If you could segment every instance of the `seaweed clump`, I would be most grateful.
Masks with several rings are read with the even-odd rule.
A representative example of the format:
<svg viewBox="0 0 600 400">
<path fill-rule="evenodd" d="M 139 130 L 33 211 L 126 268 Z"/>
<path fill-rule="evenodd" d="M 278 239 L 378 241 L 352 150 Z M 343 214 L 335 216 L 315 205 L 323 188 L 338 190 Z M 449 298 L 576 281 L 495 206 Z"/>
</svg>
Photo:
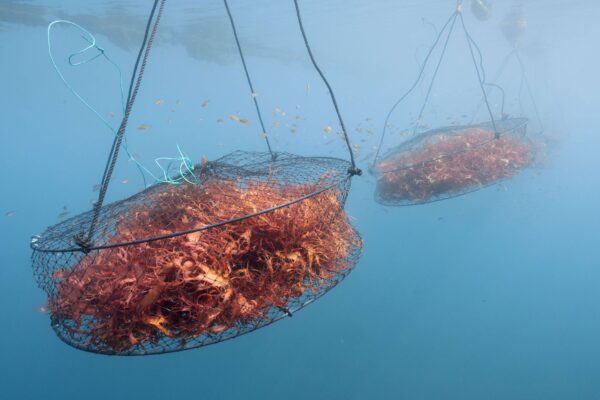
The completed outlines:
<svg viewBox="0 0 600 400">
<path fill-rule="evenodd" d="M 465 127 L 457 131 L 449 131 L 425 138 L 413 146 L 401 147 L 378 163 L 375 168 L 377 179 L 376 197 L 379 202 L 390 205 L 415 204 L 424 203 L 465 193 L 511 177 L 532 162 L 532 144 L 512 134 L 503 134 L 495 139 L 493 131 L 480 127 Z"/>
<path fill-rule="evenodd" d="M 287 205 L 249 218 L 170 238 L 97 251 L 85 257 L 71 268 L 56 270 L 57 291 L 48 304 L 55 322 L 82 347 L 106 353 L 121 354 L 141 352 L 165 342 L 176 342 L 175 348 L 185 348 L 188 342 L 205 338 L 208 343 L 220 341 L 219 336 L 232 337 L 272 322 L 274 312 L 286 313 L 295 299 L 320 296 L 353 268 L 352 258 L 361 247 L 361 242 L 343 209 L 343 197 L 335 187 Z M 119 243 L 174 232 L 180 232 L 250 214 L 303 197 L 312 192 L 318 184 L 279 183 L 260 181 L 241 184 L 232 180 L 217 180 L 198 185 L 169 186 L 167 190 L 154 192 L 148 202 L 134 206 L 116 221 L 109 243 Z"/>
</svg>

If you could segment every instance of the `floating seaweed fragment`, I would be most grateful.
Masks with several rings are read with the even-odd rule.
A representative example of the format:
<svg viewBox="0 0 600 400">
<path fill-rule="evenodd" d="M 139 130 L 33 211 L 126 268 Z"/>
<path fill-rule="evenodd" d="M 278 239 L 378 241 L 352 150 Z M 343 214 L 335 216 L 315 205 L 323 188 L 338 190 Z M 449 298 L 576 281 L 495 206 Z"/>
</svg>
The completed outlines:
<svg viewBox="0 0 600 400">
<path fill-rule="evenodd" d="M 247 118 L 244 118 L 239 116 L 235 114 L 232 114 L 228 117 L 232 120 L 238 122 L 244 125 L 247 125 L 249 122 Z"/>
</svg>

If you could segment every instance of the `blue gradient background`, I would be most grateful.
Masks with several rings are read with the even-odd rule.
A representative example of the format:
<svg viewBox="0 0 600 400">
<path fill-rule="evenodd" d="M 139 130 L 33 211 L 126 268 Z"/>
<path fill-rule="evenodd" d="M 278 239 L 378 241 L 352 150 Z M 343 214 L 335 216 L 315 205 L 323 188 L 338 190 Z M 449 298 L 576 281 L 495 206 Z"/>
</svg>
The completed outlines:
<svg viewBox="0 0 600 400">
<path fill-rule="evenodd" d="M 168 355 L 131 358 L 98 356 L 70 349 L 54 336 L 47 315 L 35 311 L 46 299 L 36 286 L 31 274 L 29 238 L 55 222 L 65 205 L 72 215 L 90 208 L 110 144 L 110 133 L 66 91 L 48 60 L 45 25 L 54 18 L 68 18 L 89 28 L 128 77 L 150 3 L 140 1 L 39 1 L 1 0 L 0 5 L 0 167 L 4 182 L 0 199 L 0 317 L 0 397 L 4 399 L 368 399 L 600 399 L 600 248 L 596 231 L 600 223 L 600 113 L 600 60 L 598 53 L 600 3 L 593 1 L 495 1 L 493 19 L 480 23 L 465 6 L 465 19 L 484 54 L 489 77 L 510 49 L 500 30 L 503 17 L 520 4 L 529 24 L 522 53 L 550 144 L 546 161 L 511 180 L 470 195 L 425 206 L 386 209 L 373 201 L 374 180 L 368 175 L 355 178 L 347 209 L 365 239 L 364 252 L 357 269 L 336 289 L 300 313 L 257 332 L 207 348 Z M 169 1 L 129 130 L 130 146 L 147 166 L 157 156 L 176 156 L 176 143 L 197 162 L 203 154 L 211 160 L 236 149 L 265 150 L 221 1 Z M 372 150 L 389 107 L 415 78 L 424 47 L 433 40 L 433 30 L 422 18 L 439 26 L 452 11 L 454 1 L 302 0 L 301 5 L 307 31 L 316 56 L 334 88 L 354 143 L 360 144 L 359 161 Z M 271 129 L 275 149 L 307 155 L 347 156 L 342 142 L 322 130 L 327 124 L 337 125 L 325 87 L 309 64 L 295 19 L 292 1 L 230 0 L 268 127 L 275 120 L 271 112 L 277 106 L 287 113 L 279 129 Z M 472 111 L 479 100 L 471 63 L 466 57 L 463 37 L 456 35 L 448 51 L 427 121 L 433 126 Z M 80 68 L 66 68 L 63 57 L 83 44 L 74 30 L 58 29 L 54 44 L 68 78 L 103 114 L 119 111 L 119 94 L 114 72 L 104 63 L 92 63 Z M 133 165 L 122 157 L 109 196 L 114 201 L 141 190 L 142 182 Z M 422 101 L 425 85 L 401 108 L 393 123 L 405 126 Z M 510 69 L 502 84 L 507 85 L 507 111 L 517 111 L 518 72 Z M 248 127 L 229 120 L 227 115 L 238 112 L 251 121 Z M 296 134 L 290 133 L 287 116 L 300 115 Z M 522 105 L 536 129 L 531 104 Z M 374 129 L 374 135 L 353 130 L 358 126 Z M 396 144 L 400 137 L 391 135 L 385 146 Z M 135 129 L 141 123 L 151 124 L 149 131 Z"/>
</svg>

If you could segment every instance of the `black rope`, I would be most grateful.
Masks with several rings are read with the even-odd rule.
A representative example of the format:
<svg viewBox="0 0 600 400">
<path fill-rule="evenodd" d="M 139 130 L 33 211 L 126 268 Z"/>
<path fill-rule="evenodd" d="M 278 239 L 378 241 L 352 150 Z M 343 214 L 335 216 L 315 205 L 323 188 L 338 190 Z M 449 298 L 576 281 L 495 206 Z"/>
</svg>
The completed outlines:
<svg viewBox="0 0 600 400">
<path fill-rule="evenodd" d="M 453 18 L 445 41 L 437 64 L 435 68 L 423 103 L 418 115 L 415 126 L 413 130 L 413 134 L 415 133 L 419 126 L 425 108 L 428 103 L 429 98 L 434 84 L 446 51 L 451 35 L 453 31 L 457 15 L 457 13 L 455 13 Z"/>
<path fill-rule="evenodd" d="M 537 119 L 540 126 L 541 134 L 544 130 L 544 126 L 541 118 L 539 112 L 537 104 L 533 95 L 525 69 L 523 62 L 517 49 L 515 49 L 514 52 L 519 64 L 521 70 L 522 76 L 522 80 L 524 81 L 526 89 L 531 100 L 533 105 L 535 114 Z"/>
<path fill-rule="evenodd" d="M 393 113 L 397 107 L 416 87 L 420 81 L 423 75 L 426 66 L 431 56 L 443 34 L 450 23 L 454 21 L 457 15 L 454 12 L 447 20 L 438 34 L 434 42 L 430 48 L 420 69 L 417 78 L 414 82 L 412 86 L 395 102 L 386 116 L 382 130 L 382 132 L 373 163 L 374 166 L 381 151 L 387 128 L 389 121 Z"/>
<path fill-rule="evenodd" d="M 352 175 L 361 175 L 362 171 L 356 167 L 355 159 L 345 125 L 342 117 L 333 91 L 329 83 L 321 70 L 317 64 L 314 57 L 305 32 L 303 25 L 299 7 L 298 0 L 294 0 L 297 18 L 304 42 L 306 48 L 312 63 L 314 67 L 327 87 L 336 112 L 340 125 L 342 129 L 343 137 L 346 143 L 349 152 L 351 167 L 348 172 Z"/>
<path fill-rule="evenodd" d="M 494 88 L 500 91 L 501 97 L 501 111 L 500 116 L 501 114 L 501 119 L 505 119 L 506 118 L 505 109 L 505 92 L 503 88 L 499 85 L 491 83 L 484 82 L 484 85 Z"/>
<path fill-rule="evenodd" d="M 497 140 L 500 136 L 500 134 L 497 129 L 496 124 L 491 107 L 488 100 L 484 85 L 485 81 L 485 71 L 483 68 L 483 64 L 481 52 L 479 48 L 471 37 L 466 28 L 462 14 L 463 13 L 459 13 L 461 24 L 463 28 L 474 66 L 477 74 L 478 80 L 488 112 L 490 116 L 491 123 L 494 130 L 494 136 Z M 478 66 L 473 47 L 475 47 L 480 56 L 480 66 Z"/>
<path fill-rule="evenodd" d="M 484 101 L 487 107 L 495 134 L 495 138 L 499 138 L 499 133 L 491 109 L 484 86 L 487 85 L 498 88 L 502 93 L 502 114 L 504 114 L 504 92 L 502 88 L 494 84 L 489 84 L 485 82 L 485 70 L 483 66 L 483 58 L 482 53 L 477 45 L 468 32 L 464 23 L 462 12 L 462 0 L 458 0 L 456 9 L 443 26 L 430 49 L 423 63 L 416 80 L 406 93 L 392 106 L 385 119 L 382 133 L 372 165 L 375 166 L 382 148 L 384 139 L 391 116 L 399 104 L 415 89 L 422 77 L 426 66 L 433 51 L 437 46 L 446 28 L 451 25 L 447 36 L 439 59 L 434 71 L 432 79 L 423 104 L 418 115 L 417 122 L 413 134 L 415 133 L 431 92 L 433 84 L 444 56 L 457 17 L 460 17 L 461 22 L 469 48 L 472 60 L 476 70 Z M 476 50 L 479 59 L 479 63 L 474 55 Z"/>
<path fill-rule="evenodd" d="M 263 120 L 262 116 L 256 97 L 256 93 L 254 89 L 241 46 L 239 40 L 236 27 L 227 0 L 223 0 L 231 25 L 235 39 L 237 47 L 242 63 L 243 67 L 250 90 L 261 127 L 264 139 L 265 139 L 269 152 L 273 160 L 276 157 L 272 150 L 266 129 Z"/>
<path fill-rule="evenodd" d="M 523 113 L 523 106 L 521 100 L 521 95 L 523 84 L 525 86 L 533 106 L 536 117 L 540 126 L 541 132 L 543 132 L 544 128 L 539 113 L 536 101 L 532 93 L 525 69 L 521 58 L 517 48 L 513 48 L 513 50 L 507 54 L 497 72 L 493 81 L 498 81 L 503 74 L 508 64 L 512 57 L 516 57 L 521 73 L 521 83 L 520 83 L 518 99 L 521 110 Z M 502 117 L 505 118 L 506 114 L 504 113 L 505 99 L 505 95 L 504 90 L 500 86 L 489 83 L 484 83 L 484 84 L 498 88 L 502 93 Z M 483 103 L 483 100 L 477 107 L 475 114 L 478 114 L 480 108 Z M 474 116 L 471 122 L 473 122 Z"/>
<path fill-rule="evenodd" d="M 149 16 L 145 31 L 144 38 L 138 54 L 132 75 L 128 95 L 125 112 L 118 131 L 113 142 L 105 168 L 101 184 L 98 200 L 94 205 L 93 210 L 93 217 L 87 235 L 80 234 L 74 238 L 81 251 L 88 252 L 92 249 L 92 245 L 91 240 L 94 234 L 105 197 L 116 163 L 121 145 L 132 109 L 134 103 L 139 90 L 150 52 L 164 8 L 165 0 L 155 0 Z M 154 17 L 159 1 L 161 3 L 155 20 Z"/>
<path fill-rule="evenodd" d="M 513 50 L 505 57 L 497 71 L 495 76 L 493 80 L 495 82 L 499 81 L 500 78 L 514 53 L 515 50 Z M 505 97 L 505 93 L 504 89 L 500 86 L 489 83 L 485 83 L 486 85 L 496 87 L 502 92 L 502 107 L 501 114 L 503 117 L 507 114 L 504 113 Z M 468 124 L 473 124 L 477 115 L 479 114 L 480 109 L 484 102 L 483 97 L 477 106 Z"/>
</svg>

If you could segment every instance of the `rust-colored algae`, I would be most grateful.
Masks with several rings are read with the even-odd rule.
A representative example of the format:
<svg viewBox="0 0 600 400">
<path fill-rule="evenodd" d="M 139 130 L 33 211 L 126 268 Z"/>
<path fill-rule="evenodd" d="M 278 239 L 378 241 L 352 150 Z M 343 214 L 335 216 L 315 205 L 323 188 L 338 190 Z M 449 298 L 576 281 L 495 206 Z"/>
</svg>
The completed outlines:
<svg viewBox="0 0 600 400">
<path fill-rule="evenodd" d="M 89 337 L 89 346 L 115 353 L 126 353 L 134 347 L 154 344 L 166 337 L 184 342 L 199 336 L 215 334 L 266 318 L 272 308 L 285 308 L 290 300 L 301 296 L 308 291 L 317 292 L 331 280 L 351 267 L 347 260 L 353 247 L 360 245 L 343 209 L 336 189 L 331 189 L 300 202 L 240 221 L 172 238 L 93 252 L 70 270 L 61 270 L 56 296 L 50 299 L 49 307 L 53 315 L 61 321 L 67 331 Z M 167 190 L 154 194 L 150 202 L 133 208 L 117 222 L 110 243 L 117 243 L 195 228 L 245 215 L 295 199 L 315 189 L 308 185 L 288 184 L 276 186 L 268 182 L 256 182 L 241 187 L 234 181 L 219 181 L 197 186 L 191 185 L 171 186 Z"/>
<path fill-rule="evenodd" d="M 532 162 L 532 146 L 528 142 L 520 140 L 511 135 L 502 135 L 496 140 L 492 131 L 480 128 L 466 128 L 457 134 L 449 135 L 439 135 L 436 140 L 427 142 L 416 150 L 400 152 L 383 160 L 375 168 L 378 173 L 377 190 L 378 198 L 385 203 L 424 203 L 436 198 L 454 195 L 504 179 L 512 176 Z"/>
</svg>

